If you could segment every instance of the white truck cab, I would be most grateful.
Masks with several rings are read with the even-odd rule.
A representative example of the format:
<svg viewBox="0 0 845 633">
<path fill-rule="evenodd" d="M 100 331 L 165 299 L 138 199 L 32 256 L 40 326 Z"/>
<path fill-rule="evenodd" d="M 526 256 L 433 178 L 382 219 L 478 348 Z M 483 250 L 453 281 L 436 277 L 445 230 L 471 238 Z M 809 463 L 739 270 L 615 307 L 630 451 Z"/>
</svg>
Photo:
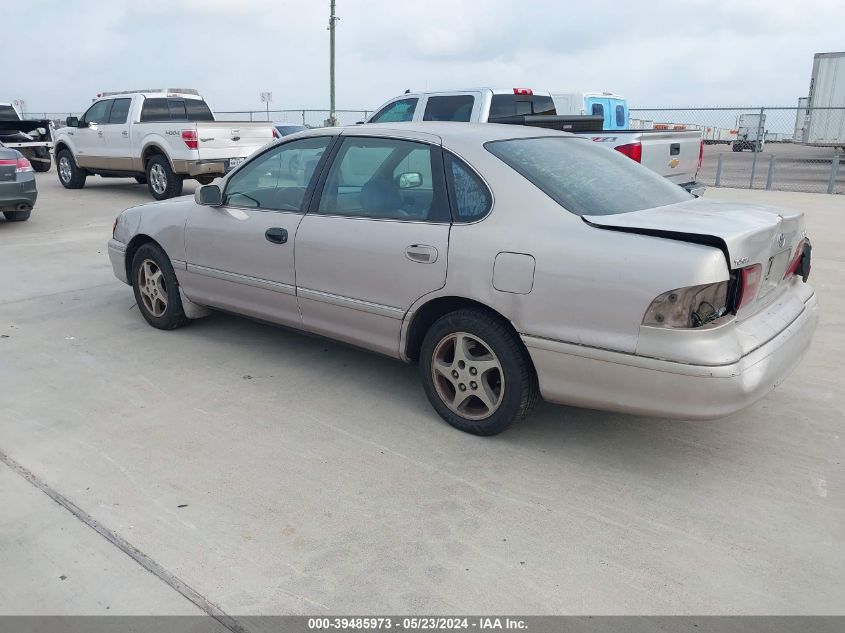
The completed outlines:
<svg viewBox="0 0 845 633">
<path fill-rule="evenodd" d="M 211 109 L 197 91 L 188 88 L 101 93 L 81 117 L 67 117 L 66 126 L 56 131 L 55 148 L 58 175 L 62 185 L 70 189 L 83 187 L 87 176 L 96 174 L 105 177 L 134 177 L 138 182 L 147 184 L 154 198 L 163 199 L 181 195 L 183 180 L 191 177 L 205 184 L 235 167 L 253 152 L 274 139 L 275 133 L 271 123 L 217 121 Z"/>
<path fill-rule="evenodd" d="M 385 103 L 368 119 L 367 123 L 383 123 L 407 121 L 447 121 L 481 123 L 519 123 L 559 129 L 575 134 L 588 136 L 593 141 L 616 150 L 698 196 L 703 194 L 704 186 L 696 182 L 703 155 L 701 130 L 674 131 L 660 130 L 627 129 L 627 104 L 624 105 L 625 124 L 621 130 L 614 125 L 608 130 L 606 114 L 612 105 L 613 121 L 615 125 L 617 112 L 615 99 L 623 99 L 617 95 L 603 93 L 601 99 L 608 107 L 602 112 L 582 112 L 579 104 L 599 93 L 580 93 L 580 101 L 572 97 L 569 103 L 560 105 L 571 111 L 562 112 L 557 108 L 558 100 L 565 96 L 523 88 L 500 89 L 494 88 L 472 88 L 474 89 L 418 93 L 407 92 Z M 599 128 L 588 125 L 587 119 L 599 120 Z M 552 125 L 555 118 L 563 119 L 562 125 Z M 576 120 L 584 119 L 583 125 Z"/>
</svg>

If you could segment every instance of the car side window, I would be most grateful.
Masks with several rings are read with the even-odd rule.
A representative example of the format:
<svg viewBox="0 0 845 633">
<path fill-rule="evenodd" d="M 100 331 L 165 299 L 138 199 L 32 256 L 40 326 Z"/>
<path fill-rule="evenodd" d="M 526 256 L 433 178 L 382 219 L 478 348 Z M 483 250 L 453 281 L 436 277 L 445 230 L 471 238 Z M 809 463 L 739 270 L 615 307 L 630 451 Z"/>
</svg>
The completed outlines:
<svg viewBox="0 0 845 633">
<path fill-rule="evenodd" d="M 131 101 L 132 99 L 124 98 L 122 99 L 115 99 L 111 109 L 108 122 L 111 124 L 124 124 L 127 122 Z"/>
<path fill-rule="evenodd" d="M 87 110 L 83 118 L 83 124 L 96 123 L 108 123 L 110 112 L 112 106 L 113 100 L 108 99 L 106 100 L 98 101 Z"/>
<path fill-rule="evenodd" d="M 604 108 L 602 104 L 598 103 L 593 103 L 591 109 L 591 114 L 595 116 L 604 116 Z"/>
<path fill-rule="evenodd" d="M 370 122 L 374 123 L 395 122 L 405 122 L 413 119 L 415 109 L 418 102 L 418 98 L 408 98 L 392 102 L 383 108 L 373 116 Z"/>
<path fill-rule="evenodd" d="M 475 99 L 473 95 L 446 95 L 429 97 L 426 104 L 423 120 L 428 121 L 440 121 L 469 122 L 471 115 Z"/>
<path fill-rule="evenodd" d="M 344 139 L 328 173 L 316 213 L 363 218 L 447 222 L 449 217 L 439 148 L 434 148 L 424 143 L 394 139 L 350 136 Z"/>
<path fill-rule="evenodd" d="M 304 211 L 305 195 L 320 159 L 332 140 L 331 136 L 322 136 L 297 140 L 274 147 L 248 162 L 230 177 L 226 185 L 224 196 L 224 205 L 268 210 L 300 212 Z"/>
<path fill-rule="evenodd" d="M 445 162 L 447 178 L 454 222 L 471 222 L 482 218 L 489 212 L 492 206 L 492 196 L 486 185 L 474 171 L 465 163 L 454 155 L 447 152 L 445 156 Z"/>
<path fill-rule="evenodd" d="M 168 107 L 167 100 L 163 98 L 146 98 L 143 103 L 141 114 L 140 118 L 141 122 L 170 121 L 170 113 Z"/>
</svg>

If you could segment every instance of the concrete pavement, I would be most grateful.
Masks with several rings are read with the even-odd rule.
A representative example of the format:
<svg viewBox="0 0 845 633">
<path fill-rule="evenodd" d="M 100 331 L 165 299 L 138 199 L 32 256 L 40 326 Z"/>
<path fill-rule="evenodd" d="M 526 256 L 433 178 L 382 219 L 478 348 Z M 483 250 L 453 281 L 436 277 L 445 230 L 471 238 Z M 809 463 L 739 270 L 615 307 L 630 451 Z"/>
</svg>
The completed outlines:
<svg viewBox="0 0 845 633">
<path fill-rule="evenodd" d="M 804 208 L 814 247 L 813 281 L 820 297 L 822 319 L 812 349 L 791 379 L 755 407 L 726 419 L 692 424 L 541 404 L 527 421 L 501 436 L 485 439 L 456 432 L 430 411 L 415 368 L 334 343 L 218 313 L 173 333 L 154 330 L 137 313 L 130 289 L 113 278 L 104 249 L 115 214 L 125 207 L 150 200 L 145 188 L 127 180 L 91 179 L 83 191 L 63 191 L 53 172 L 38 175 L 40 199 L 29 223 L 0 223 L 0 450 L 229 614 L 426 613 L 661 614 L 845 614 L 845 477 L 842 466 L 845 407 L 840 364 L 845 350 L 845 254 L 845 197 L 713 189 L 706 194 Z M 96 534 L 15 474 L 0 466 L 0 491 L 8 510 L 0 521 L 0 613 L 84 613 L 191 612 L 193 605 Z M 69 565 L 59 556 L 76 552 L 73 594 L 44 582 Z M 110 576 L 97 573 L 106 558 Z"/>
</svg>

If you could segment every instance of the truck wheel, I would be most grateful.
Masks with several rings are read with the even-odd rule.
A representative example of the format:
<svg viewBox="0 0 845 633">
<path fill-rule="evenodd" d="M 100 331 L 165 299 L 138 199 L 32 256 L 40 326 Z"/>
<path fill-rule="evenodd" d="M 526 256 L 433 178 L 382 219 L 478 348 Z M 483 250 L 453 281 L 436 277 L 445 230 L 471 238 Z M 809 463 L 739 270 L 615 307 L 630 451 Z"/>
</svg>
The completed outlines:
<svg viewBox="0 0 845 633">
<path fill-rule="evenodd" d="M 52 163 L 50 159 L 45 162 L 41 160 L 32 160 L 31 163 L 34 171 L 42 173 L 47 172 L 51 169 Z"/>
<path fill-rule="evenodd" d="M 153 197 L 158 200 L 163 200 L 182 195 L 183 185 L 183 177 L 174 173 L 170 165 L 169 160 L 164 156 L 159 154 L 154 156 L 147 162 L 146 176 L 148 187 Z"/>
<path fill-rule="evenodd" d="M 147 184 L 147 180 L 146 176 L 135 176 L 134 178 L 138 184 Z"/>
<path fill-rule="evenodd" d="M 457 429 L 473 434 L 487 436 L 497 434 L 525 416 L 537 398 L 538 390 L 536 375 L 527 352 L 518 337 L 495 315 L 479 309 L 462 309 L 443 316 L 431 326 L 423 341 L 420 356 L 421 376 L 425 392 L 431 404 L 442 418 Z"/>
<path fill-rule="evenodd" d="M 80 189 L 84 187 L 87 177 L 87 173 L 79 168 L 76 164 L 71 152 L 66 149 L 62 149 L 57 156 L 57 170 L 60 182 L 66 189 Z"/>
<path fill-rule="evenodd" d="M 24 211 L 7 211 L 3 213 L 7 221 L 13 222 L 14 221 L 25 221 L 29 219 L 31 214 L 31 210 Z"/>
</svg>

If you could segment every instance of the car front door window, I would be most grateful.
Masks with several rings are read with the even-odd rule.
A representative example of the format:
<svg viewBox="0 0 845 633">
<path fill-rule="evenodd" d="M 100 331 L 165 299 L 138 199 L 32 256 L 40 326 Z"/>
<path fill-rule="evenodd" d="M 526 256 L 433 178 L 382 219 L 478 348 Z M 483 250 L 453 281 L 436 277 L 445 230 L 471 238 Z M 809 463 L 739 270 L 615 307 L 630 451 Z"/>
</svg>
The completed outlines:
<svg viewBox="0 0 845 633">
<path fill-rule="evenodd" d="M 306 191 L 321 158 L 332 138 L 326 136 L 298 140 L 275 147 L 249 162 L 232 175 L 227 184 L 224 196 L 224 205 L 269 210 L 298 212 L 303 211 Z"/>
<path fill-rule="evenodd" d="M 113 100 L 110 99 L 97 102 L 90 107 L 84 116 L 83 119 L 84 124 L 97 123 L 108 123 Z"/>
</svg>

